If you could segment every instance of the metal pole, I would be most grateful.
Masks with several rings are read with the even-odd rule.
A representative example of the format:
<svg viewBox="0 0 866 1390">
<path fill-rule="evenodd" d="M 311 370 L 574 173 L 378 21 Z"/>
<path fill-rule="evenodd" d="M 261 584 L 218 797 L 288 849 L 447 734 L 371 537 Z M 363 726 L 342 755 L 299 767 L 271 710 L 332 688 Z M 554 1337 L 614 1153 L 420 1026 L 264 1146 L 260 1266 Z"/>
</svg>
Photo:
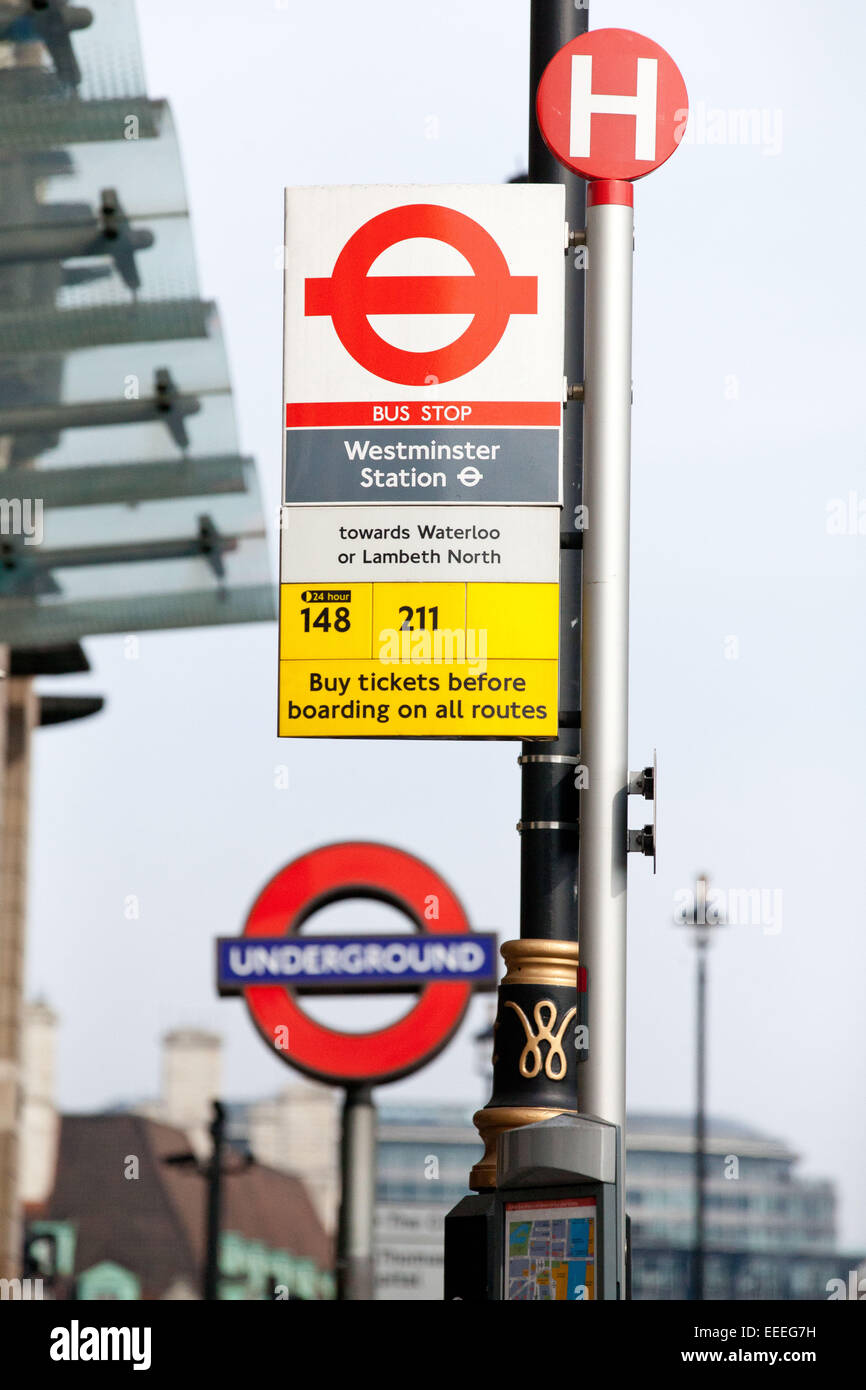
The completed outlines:
<svg viewBox="0 0 866 1390">
<path fill-rule="evenodd" d="M 699 934 L 697 959 L 696 1042 L 696 1105 L 695 1128 L 695 1242 L 693 1284 L 693 1300 L 704 1301 L 705 1271 L 705 1197 L 706 1101 L 706 962 L 707 940 Z"/>
<path fill-rule="evenodd" d="M 559 737 L 554 743 L 523 743 L 521 755 L 521 885 L 520 936 L 533 939 L 577 940 L 578 805 L 577 770 L 580 760 L 580 657 L 579 628 L 581 597 L 580 550 L 582 534 L 576 526 L 576 510 L 581 502 L 582 470 L 582 420 L 580 406 L 574 401 L 565 407 L 563 422 L 563 502 L 560 531 L 560 602 Z M 535 115 L 535 97 L 541 75 L 555 52 L 588 29 L 588 7 L 576 8 L 571 0 L 532 0 L 530 42 L 529 183 L 561 183 L 566 189 L 566 221 L 572 230 L 583 231 L 586 214 L 586 182 L 564 168 L 544 144 Z M 583 383 L 584 258 L 582 251 L 565 255 L 565 318 L 564 373 L 569 386 Z"/>
<path fill-rule="evenodd" d="M 0 703 L 0 822 L 3 831 L 0 858 L 0 1277 L 14 1278 L 19 1276 L 22 1239 L 19 1156 L 21 1113 L 21 1061 L 27 909 L 27 857 L 29 814 L 31 739 L 39 720 L 39 705 L 32 677 L 12 677 L 8 673 L 12 658 L 8 648 L 2 648 L 4 674 Z"/>
<path fill-rule="evenodd" d="M 224 1145 L 225 1115 L 224 1106 L 218 1101 L 213 1101 L 213 1119 L 209 1129 L 212 1139 L 212 1151 L 208 1169 L 206 1251 L 203 1291 L 203 1298 L 209 1302 L 219 1299 L 219 1246 L 221 1219 L 222 1155 Z"/>
<path fill-rule="evenodd" d="M 582 448 L 581 408 L 576 397 L 563 410 L 563 502 L 560 525 L 559 737 L 553 742 L 521 744 L 521 847 L 520 941 L 502 947 L 509 969 L 499 988 L 493 1091 L 490 1101 L 474 1118 L 486 1151 L 470 1174 L 470 1187 L 483 1191 L 495 1188 L 495 1147 L 499 1132 L 578 1109 L 578 1062 L 574 1016 L 563 1038 L 563 1053 L 568 1067 L 554 1084 L 541 1071 L 530 1079 L 520 1074 L 518 1060 L 526 1040 L 513 1007 L 550 999 L 555 1008 L 554 1025 L 578 1005 L 578 926 L 577 901 L 580 747 L 580 646 L 581 540 L 577 511 L 581 502 Z M 570 0 L 531 0 L 529 86 L 529 183 L 561 183 L 565 188 L 566 219 L 570 228 L 581 233 L 585 223 L 586 183 L 561 165 L 544 144 L 535 115 L 536 91 L 545 66 L 563 46 L 588 29 L 588 6 L 578 7 Z M 583 382 L 584 255 L 582 247 L 564 255 L 566 313 L 563 373 L 570 387 Z"/>
<path fill-rule="evenodd" d="M 589 1055 L 581 1070 L 581 1104 L 584 1111 L 620 1126 L 623 1158 L 625 1153 L 626 906 L 628 763 L 628 646 L 633 197 L 630 183 L 613 181 L 590 183 L 587 201 L 587 245 L 584 425 L 584 502 L 589 511 L 583 551 L 582 660 L 582 758 L 589 780 L 581 800 L 581 868 L 579 889 L 580 959 L 588 974 Z M 620 1174 L 621 1244 L 624 1239 L 624 1164 Z"/>
<path fill-rule="evenodd" d="M 374 1273 L 373 1250 L 376 1171 L 376 1113 L 371 1087 L 359 1085 L 346 1088 L 342 1116 L 341 1149 L 341 1198 L 337 1242 L 337 1298 L 341 1301 L 371 1301 L 374 1297 Z"/>
</svg>

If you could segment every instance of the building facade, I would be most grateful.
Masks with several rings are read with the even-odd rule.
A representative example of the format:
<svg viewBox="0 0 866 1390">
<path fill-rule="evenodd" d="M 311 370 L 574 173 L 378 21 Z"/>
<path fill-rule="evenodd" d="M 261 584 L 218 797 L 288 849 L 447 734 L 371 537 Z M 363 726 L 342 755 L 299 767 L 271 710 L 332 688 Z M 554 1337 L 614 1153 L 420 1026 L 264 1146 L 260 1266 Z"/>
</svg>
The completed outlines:
<svg viewBox="0 0 866 1390">
<path fill-rule="evenodd" d="M 379 1106 L 377 1194 L 376 1198 L 376 1298 L 382 1300 L 442 1300 L 444 1287 L 444 1219 L 448 1211 L 466 1194 L 469 1171 L 484 1151 L 472 1118 L 473 1108 L 450 1105 L 417 1105 L 384 1103 Z"/>
<path fill-rule="evenodd" d="M 206 1241 L 206 1168 L 195 1160 L 184 1131 L 130 1113 L 63 1116 L 56 1173 L 51 1195 L 41 1209 L 31 1210 L 28 1231 L 29 1272 L 42 1276 L 50 1296 L 59 1299 L 190 1300 L 202 1297 Z M 237 1300 L 317 1300 L 333 1298 L 332 1242 L 322 1226 L 303 1183 L 296 1177 L 229 1153 L 225 1155 L 222 1179 L 219 1298 Z"/>
<path fill-rule="evenodd" d="M 201 1298 L 205 1236 L 205 1166 L 210 1154 L 212 1107 L 221 1092 L 221 1038 L 201 1029 L 178 1028 L 162 1038 L 161 1093 L 155 1100 L 116 1106 L 101 1115 L 60 1116 L 55 1101 L 54 1067 L 58 1018 L 44 1002 L 28 1005 L 25 1013 L 21 1201 L 26 1218 L 26 1270 L 31 1283 L 41 1279 L 39 1298 L 188 1300 Z M 330 1118 L 333 1094 L 323 1087 L 323 1097 L 303 1095 L 297 1104 L 285 1092 L 275 1099 L 229 1107 L 229 1143 L 225 1159 L 219 1256 L 220 1298 L 235 1300 L 314 1300 L 334 1297 L 332 1224 L 319 1213 L 336 1211 L 337 1176 L 332 1156 L 326 1196 L 313 1192 L 304 1177 L 320 1173 L 323 1146 L 329 1143 L 327 1131 L 307 1147 L 317 1120 Z M 295 1117 L 291 1144 L 281 1144 Z M 331 1153 L 336 1151 L 336 1119 L 334 1114 Z M 297 1158 L 306 1175 L 293 1170 Z"/>
<path fill-rule="evenodd" d="M 707 1252 L 704 1289 L 707 1299 L 828 1299 L 837 1280 L 847 1281 L 863 1260 L 863 1253 L 847 1255 L 836 1250 L 835 1191 L 830 1180 L 802 1178 L 794 1172 L 799 1157 L 786 1145 L 736 1121 L 716 1120 L 709 1122 L 706 1161 Z M 398 1106 L 384 1104 L 380 1109 L 377 1203 L 377 1298 L 442 1298 L 444 1217 L 466 1192 L 467 1175 L 480 1150 L 470 1110 L 448 1105 Z M 632 1221 L 632 1289 L 634 1299 L 687 1300 L 691 1289 L 695 1215 L 694 1144 L 690 1117 L 637 1114 L 629 1117 L 626 1203 Z"/>
<path fill-rule="evenodd" d="M 829 1180 L 803 1178 L 794 1171 L 799 1158 L 787 1145 L 736 1121 L 717 1119 L 708 1123 L 704 1170 L 706 1226 L 705 1290 L 706 1299 L 827 1299 L 829 1283 L 860 1263 L 863 1255 L 847 1257 L 836 1250 L 835 1189 Z M 632 1221 L 633 1263 L 633 1296 L 638 1299 L 688 1299 L 691 1285 L 695 1218 L 695 1147 L 690 1117 L 636 1114 L 629 1118 L 626 1204 Z"/>
<path fill-rule="evenodd" d="M 705 1164 L 706 1226 L 705 1296 L 709 1299 L 824 1299 L 853 1296 L 864 1278 L 863 1254 L 838 1252 L 835 1190 L 830 1180 L 800 1177 L 797 1154 L 787 1145 L 739 1122 L 715 1119 L 708 1123 Z M 228 1103 L 227 1136 L 234 1154 L 249 1148 L 260 1170 L 255 1192 L 275 1203 L 290 1202 L 316 1236 L 318 1259 L 288 1248 L 273 1246 L 271 1220 L 252 1231 L 240 1205 L 224 1237 L 224 1298 L 266 1297 L 279 1268 L 286 1277 L 275 1281 L 296 1297 L 324 1296 L 332 1287 L 321 1240 L 333 1241 L 338 1217 L 339 1090 L 295 1078 L 273 1097 Z M 443 1295 L 444 1219 L 466 1193 L 469 1171 L 482 1152 L 470 1105 L 378 1101 L 378 1157 L 376 1203 L 376 1298 L 383 1300 L 440 1300 Z M 695 1210 L 695 1162 L 692 1120 L 679 1115 L 635 1114 L 628 1119 L 627 1207 L 631 1218 L 633 1296 L 637 1299 L 686 1300 L 692 1287 Z M 61 1123 L 52 1099 L 56 1019 L 45 1004 L 28 1008 L 25 1053 L 28 1059 L 24 1103 L 28 1185 L 22 1192 L 34 1232 L 53 1237 L 60 1265 L 72 1274 L 76 1268 L 69 1202 L 52 1190 Z M 185 1144 L 205 1158 L 212 1102 L 221 1093 L 221 1043 L 217 1034 L 178 1028 L 163 1038 L 162 1091 L 156 1100 L 116 1107 L 112 1120 L 142 1118 L 152 1122 L 146 1136 L 151 1149 Z M 93 1263 L 78 1272 L 99 1288 L 132 1288 L 120 1249 L 85 1244 Z M 196 1297 L 198 1273 L 187 1256 L 158 1297 Z M 100 1116 L 64 1119 L 61 1165 L 81 1119 L 82 1135 L 95 1144 Z M 155 1281 L 136 1275 L 146 1298 Z M 51 1210 L 52 1230 L 38 1226 Z"/>
</svg>

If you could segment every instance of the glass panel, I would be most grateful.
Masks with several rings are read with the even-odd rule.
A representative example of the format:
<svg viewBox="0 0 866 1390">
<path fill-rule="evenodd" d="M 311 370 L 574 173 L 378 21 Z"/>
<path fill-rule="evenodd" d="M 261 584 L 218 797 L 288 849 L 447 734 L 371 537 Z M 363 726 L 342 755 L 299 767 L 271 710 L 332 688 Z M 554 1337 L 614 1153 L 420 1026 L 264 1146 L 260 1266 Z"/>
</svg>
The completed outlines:
<svg viewBox="0 0 866 1390">
<path fill-rule="evenodd" d="M 0 640 L 20 647 L 75 640 L 91 634 L 173 627 L 274 620 L 275 596 L 254 471 L 247 470 L 248 491 L 147 501 L 135 506 L 46 507 L 43 516 L 43 537 L 38 547 L 15 541 L 16 565 L 0 572 Z M 235 540 L 235 548 L 220 552 L 221 576 L 196 544 L 203 516 L 215 529 L 218 538 Z M 157 546 L 156 556 L 135 561 L 123 558 L 123 547 Z M 94 559 L 93 548 L 104 553 L 110 547 L 111 563 L 63 564 L 65 550 L 71 559 Z M 167 546 L 170 553 L 161 559 L 157 548 Z"/>
<path fill-rule="evenodd" d="M 0 199 L 0 276 L 29 274 L 34 285 L 28 301 L 74 307 L 152 299 L 198 299 L 192 234 L 188 223 L 180 158 L 169 114 L 166 108 L 159 140 L 128 139 L 121 144 L 100 143 L 53 151 L 14 170 L 12 156 L 1 162 L 8 165 Z M 120 234 L 111 254 L 87 254 L 87 239 L 99 237 L 103 190 L 115 190 Z M 38 202 L 34 189 L 39 180 Z"/>
<path fill-rule="evenodd" d="M 88 28 L 76 31 L 70 37 L 81 74 L 78 95 L 83 100 L 101 100 L 140 95 L 146 91 L 134 0 L 88 0 L 87 6 L 93 14 L 93 22 Z"/>
<path fill-rule="evenodd" d="M 28 308 L 4 312 L 0 317 L 0 353 L 4 357 L 25 353 L 44 354 L 80 350 L 89 346 L 205 336 L 209 307 L 197 300 L 142 302 L 63 311 L 31 304 Z"/>
<path fill-rule="evenodd" d="M 214 584 L 212 588 L 192 588 L 182 593 L 157 593 L 119 598 L 107 598 L 75 603 L 46 599 L 11 600 L 0 603 L 0 639 L 18 648 L 63 643 L 101 634 L 147 631 L 157 629 L 273 621 L 275 616 L 274 588 L 271 584 L 221 588 Z M 266 561 L 264 542 L 244 542 L 246 549 L 255 544 L 262 550 L 262 562 Z M 157 564 L 136 567 L 141 571 L 162 568 Z M 226 565 L 230 575 L 234 559 L 230 556 Z"/>
<path fill-rule="evenodd" d="M 257 490 L 245 492 L 148 501 L 135 505 L 110 505 L 81 507 L 45 508 L 43 522 L 43 539 L 39 549 L 52 552 L 108 544 L 113 545 L 135 544 L 192 536 L 196 533 L 198 517 L 206 512 L 220 533 L 233 536 L 262 534 L 262 520 Z"/>
<path fill-rule="evenodd" d="M 161 419 L 146 422 L 106 426 L 90 429 L 80 428 L 64 430 L 57 447 L 45 452 L 39 465 L 47 468 L 98 463 L 122 463 L 126 461 L 182 459 L 183 451 Z M 231 393 L 226 390 L 220 393 L 199 396 L 200 408 L 199 413 L 185 417 L 184 424 L 189 440 L 188 454 L 200 456 L 234 451 L 238 448 Z M 143 395 L 152 396 L 152 388 L 143 389 Z"/>
<path fill-rule="evenodd" d="M 200 302 L 179 152 L 168 106 L 146 99 L 133 0 L 87 0 L 94 22 L 84 29 L 51 37 L 42 10 L 0 11 L 0 432 L 13 440 L 6 498 L 40 498 L 40 473 L 45 475 L 41 542 L 30 547 L 33 532 L 6 538 L 6 565 L 0 572 L 0 640 L 22 647 L 75 640 L 91 634 L 274 619 L 275 597 L 253 465 L 239 458 L 226 357 L 214 306 Z M 100 239 L 102 192 L 116 190 L 119 236 L 106 251 Z M 160 380 L 170 409 L 150 419 Z M 208 551 L 199 545 L 203 518 L 214 530 Z M 40 460 L 26 476 L 15 467 Z M 235 548 L 223 552 L 218 539 L 232 539 Z"/>
<path fill-rule="evenodd" d="M 193 335 L 172 340 L 130 341 L 101 345 L 82 343 L 80 350 L 67 357 L 35 353 L 5 356 L 0 345 L 0 406 L 15 406 L 34 401 L 49 403 L 129 399 L 130 381 L 141 397 L 152 394 L 154 374 L 160 368 L 168 368 L 179 393 L 218 392 L 229 388 L 228 370 L 218 317 L 211 306 L 202 306 L 210 311 L 205 316 L 206 336 Z M 48 379 L 52 367 L 56 370 L 62 365 L 62 377 L 51 392 L 39 387 L 41 373 Z"/>
<path fill-rule="evenodd" d="M 130 218 L 185 213 L 187 206 L 179 149 L 169 106 L 162 101 L 144 129 L 135 113 L 126 113 L 112 140 L 106 131 L 98 130 L 90 141 L 69 143 L 62 128 L 57 131 L 57 149 L 21 154 L 21 146 L 9 147 L 2 162 L 8 166 L 19 163 L 32 177 L 21 181 L 21 187 L 13 188 L 6 176 L 0 226 L 78 225 L 94 217 L 103 188 L 117 188 L 123 210 Z M 13 112 L 0 104 L 2 126 Z M 40 180 L 38 202 L 33 196 L 33 178 Z"/>
<path fill-rule="evenodd" d="M 64 262 L 65 273 L 54 300 L 59 308 L 78 308 L 104 303 L 156 300 L 180 300 L 197 298 L 198 291 L 192 235 L 188 217 L 181 215 L 165 215 L 129 220 L 129 240 L 124 242 L 117 260 L 109 254 L 70 257 Z M 79 276 L 77 271 L 97 271 L 101 274 Z M 144 242 L 133 251 L 126 248 Z"/>
<path fill-rule="evenodd" d="M 71 98 L 75 92 L 81 100 L 103 100 L 143 94 L 145 86 L 134 4 L 134 0 L 87 0 L 93 19 L 91 24 L 66 35 L 57 35 L 52 16 L 28 13 L 28 7 L 22 6 L 23 13 L 14 17 L 4 16 L 0 26 L 1 50 L 8 45 L 11 64 L 20 63 L 22 74 L 28 78 L 31 92 L 46 98 Z M 0 86 L 0 100 L 3 87 L 12 90 L 16 84 L 3 82 Z"/>
<path fill-rule="evenodd" d="M 233 455 L 202 458 L 185 458 L 181 461 L 132 463 L 117 465 L 107 464 L 59 469 L 13 469 L 4 471 L 0 477 L 0 489 L 5 499 L 31 499 L 31 516 L 38 501 L 46 508 L 94 506 L 120 502 L 131 503 L 179 496 L 203 498 L 211 494 L 242 492 L 255 486 L 255 469 L 252 460 Z"/>
<path fill-rule="evenodd" d="M 180 396 L 192 396 L 199 406 L 196 413 L 183 415 L 183 427 L 188 438 L 186 452 L 195 455 L 220 455 L 237 451 L 237 437 L 225 354 L 218 318 L 212 306 L 202 305 L 208 316 L 208 336 L 162 341 L 89 346 L 66 357 L 34 353 L 13 357 L 0 355 L 0 435 L 4 430 L 3 410 L 45 405 L 49 412 L 40 429 L 36 424 L 16 427 L 14 463 L 38 457 L 43 468 L 130 461 L 179 459 L 185 447 L 170 431 L 171 417 L 88 426 L 80 417 L 75 427 L 62 428 L 62 416 L 50 414 L 52 406 L 88 402 L 123 406 L 124 401 L 151 401 L 155 395 L 156 371 L 168 370 L 172 386 Z"/>
<path fill-rule="evenodd" d="M 127 131 L 135 129 L 140 140 L 153 138 L 158 134 L 166 108 L 165 102 L 143 98 L 126 98 L 105 102 L 69 100 L 58 100 L 55 90 L 46 91 L 47 76 L 33 70 L 0 69 L 0 153 L 9 152 L 16 163 L 21 162 L 23 153 L 29 151 L 38 154 L 55 146 L 97 141 L 118 141 L 128 139 Z"/>
</svg>

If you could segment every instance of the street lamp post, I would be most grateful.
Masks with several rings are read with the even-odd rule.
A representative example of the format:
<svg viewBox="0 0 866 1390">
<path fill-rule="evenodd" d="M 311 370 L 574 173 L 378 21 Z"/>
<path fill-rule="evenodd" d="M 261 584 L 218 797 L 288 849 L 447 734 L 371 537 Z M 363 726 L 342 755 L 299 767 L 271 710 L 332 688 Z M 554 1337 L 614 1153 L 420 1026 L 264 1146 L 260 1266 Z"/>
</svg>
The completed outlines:
<svg viewBox="0 0 866 1390">
<path fill-rule="evenodd" d="M 694 1136 L 694 1188 L 695 1210 L 694 1247 L 691 1286 L 691 1301 L 703 1301 L 705 1297 L 706 1209 L 705 1159 L 706 1151 L 706 1080 L 707 1058 L 706 1033 L 707 1011 L 707 954 L 711 937 L 711 929 L 725 924 L 715 908 L 707 909 L 709 878 L 705 873 L 697 876 L 693 915 L 677 919 L 677 923 L 692 927 L 697 952 L 696 991 L 696 1086 Z"/>
<path fill-rule="evenodd" d="M 706 1193 L 704 1177 L 706 1138 L 706 953 L 709 942 L 708 934 L 698 931 L 695 935 L 697 950 L 696 1009 L 696 1098 L 695 1121 L 695 1245 L 693 1279 L 693 1299 L 702 1302 L 705 1296 L 705 1203 Z"/>
<path fill-rule="evenodd" d="M 203 1287 L 203 1298 L 207 1301 L 217 1300 L 219 1296 L 219 1246 L 221 1222 L 222 1184 L 222 1164 L 225 1133 L 225 1107 L 216 1099 L 213 1103 L 213 1117 L 210 1127 L 212 1146 L 207 1172 L 208 1182 L 207 1195 L 206 1247 Z"/>
<path fill-rule="evenodd" d="M 202 1280 L 202 1296 L 205 1301 L 218 1300 L 221 1279 L 219 1269 L 219 1250 L 221 1230 L 222 1178 L 242 1171 L 253 1164 L 253 1154 L 247 1149 L 241 1154 L 239 1163 L 229 1169 L 222 1166 L 225 1147 L 226 1110 L 222 1102 L 215 1099 L 212 1103 L 212 1120 L 209 1128 L 212 1144 L 210 1156 L 203 1161 L 192 1150 L 166 1155 L 163 1160 L 166 1164 L 196 1172 L 206 1180 L 206 1219 L 205 1250 Z"/>
</svg>

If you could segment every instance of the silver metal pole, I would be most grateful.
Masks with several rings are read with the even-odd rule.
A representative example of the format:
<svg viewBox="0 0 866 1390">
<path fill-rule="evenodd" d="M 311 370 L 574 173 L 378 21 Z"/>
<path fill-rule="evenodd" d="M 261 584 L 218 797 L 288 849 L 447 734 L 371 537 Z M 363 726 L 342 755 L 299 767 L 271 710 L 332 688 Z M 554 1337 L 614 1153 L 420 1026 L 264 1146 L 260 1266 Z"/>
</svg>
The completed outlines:
<svg viewBox="0 0 866 1390">
<path fill-rule="evenodd" d="M 374 1299 L 374 1222 L 376 1175 L 376 1113 L 371 1087 L 359 1085 L 346 1088 L 342 1117 L 341 1160 L 342 1193 L 337 1240 L 337 1296 L 340 1301 L 369 1301 Z"/>
<path fill-rule="evenodd" d="M 633 235 L 632 185 L 618 181 L 591 183 L 588 190 L 585 337 L 584 458 L 584 502 L 588 509 L 583 551 L 581 755 L 589 780 L 581 798 L 581 854 L 579 888 L 580 961 L 588 973 L 589 1059 L 580 1067 L 580 1110 L 620 1126 L 624 1159 L 625 1149 L 626 898 L 628 767 L 628 649 L 630 456 Z M 620 1179 L 620 1245 L 624 1243 L 624 1161 Z"/>
</svg>

